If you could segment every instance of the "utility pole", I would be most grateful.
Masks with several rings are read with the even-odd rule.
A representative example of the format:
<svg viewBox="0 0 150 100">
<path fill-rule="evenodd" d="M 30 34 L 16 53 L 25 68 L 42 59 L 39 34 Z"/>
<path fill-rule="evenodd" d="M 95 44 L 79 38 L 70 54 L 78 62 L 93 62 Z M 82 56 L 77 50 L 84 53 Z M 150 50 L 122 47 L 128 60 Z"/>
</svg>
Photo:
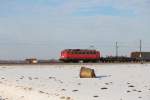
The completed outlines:
<svg viewBox="0 0 150 100">
<path fill-rule="evenodd" d="M 142 47 L 142 40 L 140 40 L 140 53 L 141 55 Z"/>
<path fill-rule="evenodd" d="M 140 40 L 140 59 L 142 62 L 142 40 Z"/>
<path fill-rule="evenodd" d="M 118 42 L 116 42 L 116 57 L 118 57 L 118 50 L 119 46 L 118 48 Z"/>
</svg>

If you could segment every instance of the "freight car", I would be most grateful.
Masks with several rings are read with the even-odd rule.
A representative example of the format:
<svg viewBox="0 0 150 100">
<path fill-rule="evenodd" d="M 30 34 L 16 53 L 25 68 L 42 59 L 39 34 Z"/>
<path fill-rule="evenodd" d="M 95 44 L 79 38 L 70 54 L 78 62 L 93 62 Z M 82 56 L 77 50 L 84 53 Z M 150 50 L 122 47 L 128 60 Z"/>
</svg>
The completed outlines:
<svg viewBox="0 0 150 100">
<path fill-rule="evenodd" d="M 100 59 L 100 52 L 96 50 L 82 49 L 66 49 L 62 51 L 61 52 L 60 60 L 64 62 L 98 62 Z"/>
<path fill-rule="evenodd" d="M 102 57 L 100 58 L 100 62 L 105 63 L 123 63 L 136 62 L 140 62 L 140 59 L 134 58 L 123 56 L 117 56 L 119 57 L 113 56 L 109 56 L 111 57 Z"/>
<path fill-rule="evenodd" d="M 150 52 L 132 52 L 131 54 L 131 58 L 135 58 L 143 61 L 150 61 Z"/>
</svg>

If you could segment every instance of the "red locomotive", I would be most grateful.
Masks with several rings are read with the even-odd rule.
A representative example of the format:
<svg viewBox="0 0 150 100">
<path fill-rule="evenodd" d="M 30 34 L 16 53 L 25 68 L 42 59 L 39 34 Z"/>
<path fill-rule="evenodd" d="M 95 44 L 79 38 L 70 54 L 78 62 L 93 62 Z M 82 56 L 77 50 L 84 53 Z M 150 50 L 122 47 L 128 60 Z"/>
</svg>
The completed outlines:
<svg viewBox="0 0 150 100">
<path fill-rule="evenodd" d="M 96 50 L 81 49 L 66 49 L 62 51 L 61 52 L 60 60 L 66 62 L 81 62 L 79 61 L 86 62 L 98 62 L 100 59 L 100 52 Z"/>
</svg>

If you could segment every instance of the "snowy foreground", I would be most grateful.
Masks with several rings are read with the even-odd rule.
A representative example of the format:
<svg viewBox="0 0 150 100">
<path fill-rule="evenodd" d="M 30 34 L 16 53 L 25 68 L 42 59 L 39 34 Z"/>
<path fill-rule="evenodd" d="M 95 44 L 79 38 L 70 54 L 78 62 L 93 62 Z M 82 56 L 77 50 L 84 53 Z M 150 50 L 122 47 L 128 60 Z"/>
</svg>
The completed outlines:
<svg viewBox="0 0 150 100">
<path fill-rule="evenodd" d="M 13 100 L 150 100 L 150 64 L 104 64 L 102 65 L 21 65 L 5 66 L 7 65 L 0 66 L 0 100 Z M 79 77 L 79 73 L 81 66 L 89 67 L 94 69 L 97 76 L 97 78 L 91 79 L 80 79 Z"/>
</svg>

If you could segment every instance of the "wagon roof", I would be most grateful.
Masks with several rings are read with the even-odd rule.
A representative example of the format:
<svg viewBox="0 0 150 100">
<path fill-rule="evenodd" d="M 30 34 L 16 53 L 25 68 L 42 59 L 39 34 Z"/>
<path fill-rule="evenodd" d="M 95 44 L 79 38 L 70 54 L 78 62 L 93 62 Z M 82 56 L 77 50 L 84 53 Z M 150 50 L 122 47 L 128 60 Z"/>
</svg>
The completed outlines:
<svg viewBox="0 0 150 100">
<path fill-rule="evenodd" d="M 97 51 L 93 49 L 94 50 L 88 49 L 66 49 L 63 51 L 86 51 L 84 52 L 91 51 Z"/>
</svg>

